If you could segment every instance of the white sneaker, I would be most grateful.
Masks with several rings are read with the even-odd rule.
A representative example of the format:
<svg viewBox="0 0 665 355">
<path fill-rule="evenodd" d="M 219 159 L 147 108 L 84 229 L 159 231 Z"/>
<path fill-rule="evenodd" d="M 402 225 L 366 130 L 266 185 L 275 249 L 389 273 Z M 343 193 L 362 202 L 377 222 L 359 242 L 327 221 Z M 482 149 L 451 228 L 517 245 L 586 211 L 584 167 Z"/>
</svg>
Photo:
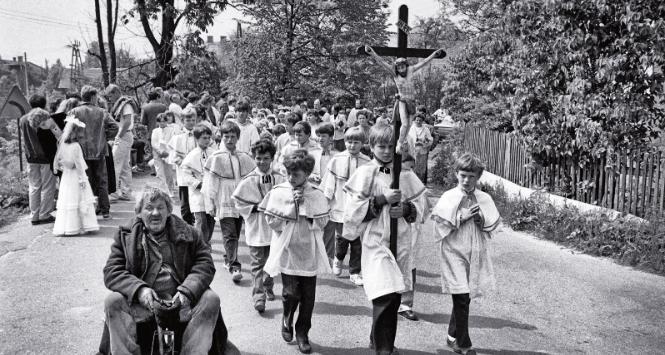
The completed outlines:
<svg viewBox="0 0 665 355">
<path fill-rule="evenodd" d="M 359 274 L 351 274 L 350 277 L 351 282 L 357 286 L 363 286 L 363 280 L 361 275 Z"/>
<path fill-rule="evenodd" d="M 342 271 L 342 269 L 341 269 L 343 261 L 339 260 L 336 258 L 335 257 L 333 261 L 332 270 L 334 275 L 339 277 L 341 275 Z"/>
</svg>

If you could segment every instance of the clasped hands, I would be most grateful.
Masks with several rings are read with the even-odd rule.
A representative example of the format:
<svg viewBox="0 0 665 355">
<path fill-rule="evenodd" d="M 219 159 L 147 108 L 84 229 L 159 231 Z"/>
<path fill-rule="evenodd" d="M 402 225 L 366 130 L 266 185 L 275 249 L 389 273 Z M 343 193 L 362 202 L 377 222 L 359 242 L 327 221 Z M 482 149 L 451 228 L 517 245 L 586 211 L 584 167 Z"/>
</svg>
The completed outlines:
<svg viewBox="0 0 665 355">
<path fill-rule="evenodd" d="M 160 301 L 160 297 L 157 294 L 152 288 L 147 287 L 143 287 L 139 289 L 138 296 L 139 303 L 149 310 L 153 311 L 153 303 Z M 173 306 L 183 308 L 190 308 L 191 302 L 187 296 L 178 291 L 173 298 Z"/>
<path fill-rule="evenodd" d="M 406 210 L 405 204 L 401 203 L 402 196 L 400 190 L 390 189 L 383 194 L 388 204 L 390 204 L 389 213 L 390 218 L 399 218 L 404 217 Z M 391 206 L 396 203 L 398 205 Z"/>
</svg>

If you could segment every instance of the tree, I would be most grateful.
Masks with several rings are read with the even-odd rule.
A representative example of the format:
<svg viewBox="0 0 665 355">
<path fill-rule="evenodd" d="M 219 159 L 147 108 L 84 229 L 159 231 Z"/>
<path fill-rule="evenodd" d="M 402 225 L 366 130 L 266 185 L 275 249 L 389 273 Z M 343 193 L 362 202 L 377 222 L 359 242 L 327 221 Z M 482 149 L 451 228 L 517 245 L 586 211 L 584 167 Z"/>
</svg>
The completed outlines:
<svg viewBox="0 0 665 355">
<path fill-rule="evenodd" d="M 96 54 L 100 52 L 99 45 L 97 41 L 93 41 L 89 43 L 88 51 L 85 54 L 83 63 L 84 67 L 89 68 L 100 68 L 101 66 L 100 56 Z M 137 59 L 126 49 L 121 46 L 116 52 L 116 66 L 117 64 L 116 75 L 119 68 L 126 68 L 134 65 L 138 63 Z M 107 63 L 110 63 L 110 59 L 107 55 Z"/>
<path fill-rule="evenodd" d="M 103 80 L 104 86 L 108 86 L 110 82 L 109 79 L 109 74 L 106 54 L 104 44 L 104 40 L 102 28 L 101 16 L 100 9 L 99 0 L 94 0 L 95 6 L 95 18 L 98 41 L 97 43 L 99 51 L 98 53 L 92 52 L 89 48 L 88 53 L 98 58 L 100 62 L 102 70 Z"/>
<path fill-rule="evenodd" d="M 223 68 L 215 54 L 207 50 L 204 41 L 200 38 L 200 32 L 196 31 L 186 36 L 182 49 L 183 53 L 174 59 L 174 66 L 178 72 L 175 78 L 175 83 L 179 88 L 193 91 L 199 93 L 205 91 L 214 96 L 219 96 L 222 92 L 222 82 L 227 79 L 228 75 L 225 68 Z"/>
<path fill-rule="evenodd" d="M 472 38 L 461 54 L 452 61 L 452 80 L 445 87 L 447 101 L 456 114 L 468 120 L 515 131 L 516 135 L 524 140 L 536 162 L 546 165 L 557 157 L 572 157 L 577 164 L 584 165 L 587 161 L 621 149 L 638 150 L 650 148 L 652 140 L 660 135 L 665 126 L 665 93 L 663 69 L 665 65 L 665 4 L 656 0 L 601 1 L 591 0 L 561 0 L 549 1 L 530 0 L 505 3 L 504 11 L 493 21 L 478 21 L 493 24 Z"/>
<path fill-rule="evenodd" d="M 387 41 L 386 22 L 387 13 L 383 9 L 388 5 L 385 0 L 354 1 L 342 0 L 327 2 L 316 0 L 260 2 L 243 8 L 251 29 L 235 42 L 235 68 L 237 73 L 230 86 L 244 95 L 257 96 L 256 100 L 269 100 L 274 102 L 282 98 L 310 97 L 324 92 L 359 97 L 365 96 L 369 88 L 380 86 L 383 75 L 367 58 L 355 56 L 355 48 L 364 44 L 382 45 Z"/>
<path fill-rule="evenodd" d="M 177 7 L 174 0 L 134 0 L 134 6 L 121 18 L 126 24 L 133 18 L 138 17 L 144 32 L 154 52 L 156 61 L 156 69 L 155 74 L 151 81 L 155 86 L 162 86 L 175 77 L 177 73 L 173 66 L 173 53 L 176 29 L 183 21 L 194 28 L 203 31 L 213 23 L 215 15 L 224 9 L 229 2 L 225 0 L 216 1 L 208 0 L 185 0 L 179 3 L 183 4 L 182 8 Z M 159 40 L 155 34 L 153 27 L 159 27 Z"/>
</svg>

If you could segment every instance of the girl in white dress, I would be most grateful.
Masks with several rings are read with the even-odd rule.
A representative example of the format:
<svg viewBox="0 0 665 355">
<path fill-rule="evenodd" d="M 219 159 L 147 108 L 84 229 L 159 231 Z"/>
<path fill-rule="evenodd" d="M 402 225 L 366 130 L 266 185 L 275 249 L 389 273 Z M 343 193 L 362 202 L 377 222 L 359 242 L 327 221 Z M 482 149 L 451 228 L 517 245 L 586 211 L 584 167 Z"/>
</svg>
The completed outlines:
<svg viewBox="0 0 665 355">
<path fill-rule="evenodd" d="M 84 160 L 81 148 L 78 142 L 79 128 L 84 128 L 85 124 L 74 117 L 70 116 L 65 120 L 66 125 L 60 141 L 54 162 L 54 170 L 62 170 L 62 175 L 60 181 L 55 224 L 53 230 L 53 235 L 76 235 L 99 230 L 95 210 L 95 198 L 92 192 L 86 173 L 87 165 Z"/>
</svg>

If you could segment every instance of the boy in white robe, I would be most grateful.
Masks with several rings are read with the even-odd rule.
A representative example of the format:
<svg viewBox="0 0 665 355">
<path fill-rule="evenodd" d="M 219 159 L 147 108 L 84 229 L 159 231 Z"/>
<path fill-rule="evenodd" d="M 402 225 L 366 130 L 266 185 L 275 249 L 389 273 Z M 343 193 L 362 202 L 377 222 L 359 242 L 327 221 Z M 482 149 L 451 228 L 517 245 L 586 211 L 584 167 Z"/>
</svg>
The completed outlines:
<svg viewBox="0 0 665 355">
<path fill-rule="evenodd" d="M 225 252 L 224 259 L 224 266 L 231 273 L 233 282 L 238 283 L 242 278 L 241 265 L 238 259 L 238 248 L 239 236 L 242 226 L 242 219 L 236 208 L 232 198 L 233 193 L 242 178 L 249 174 L 255 167 L 254 161 L 249 154 L 236 149 L 236 145 L 240 131 L 237 125 L 230 121 L 224 121 L 219 129 L 222 136 L 222 143 L 218 151 L 208 158 L 205 167 L 202 187 L 201 191 L 204 197 L 204 202 L 207 213 L 218 218 L 222 234 Z"/>
<path fill-rule="evenodd" d="M 293 320 L 296 309 L 300 310 L 295 326 L 296 338 L 300 351 L 304 353 L 312 352 L 308 337 L 315 300 L 316 288 L 316 275 L 324 273 L 330 273 L 330 269 L 322 239 L 323 229 L 329 218 L 329 210 L 327 200 L 322 191 L 307 181 L 314 167 L 314 159 L 306 150 L 300 149 L 288 154 L 284 159 L 288 182 L 276 185 L 263 200 L 258 210 L 264 212 L 268 223 L 274 232 L 269 255 L 264 270 L 272 276 L 281 273 L 283 288 L 284 309 L 281 329 L 283 338 L 287 343 L 293 340 Z"/>
<path fill-rule="evenodd" d="M 330 221 L 324 230 L 324 237 L 329 257 L 333 259 L 332 272 L 339 277 L 342 273 L 342 266 L 348 250 L 350 249 L 349 269 L 350 279 L 357 286 L 363 286 L 361 271 L 361 258 L 362 246 L 359 234 L 344 236 L 342 232 L 346 195 L 344 191 L 344 185 L 355 172 L 357 168 L 370 162 L 370 158 L 360 152 L 363 145 L 368 139 L 359 127 L 351 127 L 344 134 L 346 149 L 332 158 L 326 167 L 327 171 L 320 186 L 329 200 L 331 208 Z M 328 249 L 329 242 L 332 246 Z"/>
<path fill-rule="evenodd" d="M 197 124 L 193 130 L 193 134 L 197 142 L 197 147 L 187 154 L 181 165 L 182 172 L 184 180 L 188 187 L 188 192 L 190 211 L 194 216 L 195 222 L 194 227 L 200 231 L 205 241 L 210 245 L 215 223 L 214 215 L 207 214 L 202 193 L 201 192 L 205 164 L 209 156 L 213 155 L 214 149 L 211 145 L 212 130 L 204 124 Z"/>
<path fill-rule="evenodd" d="M 188 187 L 184 180 L 181 165 L 183 160 L 189 152 L 196 148 L 196 141 L 192 131 L 196 121 L 196 113 L 194 109 L 189 110 L 184 110 L 182 114 L 183 126 L 183 132 L 172 137 L 168 144 L 170 150 L 169 163 L 176 165 L 176 180 L 179 191 L 179 197 L 181 205 L 181 218 L 192 226 L 194 223 L 194 217 L 190 210 L 189 205 Z"/>
<path fill-rule="evenodd" d="M 279 160 L 280 171 L 285 174 L 285 170 L 283 160 L 285 156 L 299 149 L 303 149 L 313 156 L 321 156 L 321 147 L 311 137 L 311 127 L 308 122 L 300 121 L 293 126 L 294 137 L 295 139 L 290 142 L 282 149 Z M 320 173 L 321 169 L 315 158 L 315 166 L 308 180 L 318 185 L 320 183 L 321 179 Z"/>
<path fill-rule="evenodd" d="M 394 350 L 394 343 L 397 327 L 397 315 L 402 292 L 409 290 L 411 275 L 410 257 L 412 225 L 423 212 L 425 187 L 412 171 L 401 171 L 399 190 L 389 188 L 391 184 L 392 155 L 394 147 L 393 127 L 384 125 L 371 127 L 369 140 L 374 159 L 369 163 L 358 168 L 346 184 L 344 189 L 347 194 L 343 233 L 346 237 L 362 234 L 362 253 L 361 262 L 364 279 L 364 289 L 373 306 L 373 320 L 370 338 L 370 346 L 374 348 L 377 354 L 391 354 Z M 393 255 L 389 248 L 390 244 L 390 218 L 397 218 L 397 256 Z"/>
<path fill-rule="evenodd" d="M 458 186 L 445 192 L 438 201 L 432 212 L 431 217 L 435 222 L 435 239 L 440 242 L 442 272 L 441 276 L 443 293 L 452 295 L 453 307 L 448 330 L 447 345 L 456 352 L 462 354 L 475 354 L 468 332 L 469 306 L 471 298 L 478 297 L 495 288 L 494 272 L 490 256 L 490 241 L 492 232 L 500 225 L 500 216 L 491 196 L 476 188 L 476 184 L 484 169 L 482 162 L 470 153 L 465 153 L 457 159 L 454 166 L 458 181 Z"/>
<path fill-rule="evenodd" d="M 233 193 L 233 199 L 238 212 L 244 220 L 246 242 L 249 247 L 251 262 L 250 266 L 253 279 L 253 285 L 252 296 L 255 309 L 260 313 L 264 312 L 266 300 L 271 301 L 275 299 L 273 291 L 273 278 L 263 270 L 269 254 L 272 232 L 268 224 L 264 212 L 258 211 L 258 205 L 273 187 L 284 182 L 285 178 L 282 174 L 272 171 L 271 167 L 276 151 L 274 144 L 268 140 L 261 140 L 253 145 L 251 150 L 256 164 L 256 169 L 242 179 Z"/>
<path fill-rule="evenodd" d="M 242 99 L 238 101 L 236 108 L 236 117 L 234 121 L 238 126 L 240 130 L 236 150 L 250 154 L 251 146 L 261 139 L 257 128 L 249 119 L 250 105 L 248 101 Z"/>
</svg>

